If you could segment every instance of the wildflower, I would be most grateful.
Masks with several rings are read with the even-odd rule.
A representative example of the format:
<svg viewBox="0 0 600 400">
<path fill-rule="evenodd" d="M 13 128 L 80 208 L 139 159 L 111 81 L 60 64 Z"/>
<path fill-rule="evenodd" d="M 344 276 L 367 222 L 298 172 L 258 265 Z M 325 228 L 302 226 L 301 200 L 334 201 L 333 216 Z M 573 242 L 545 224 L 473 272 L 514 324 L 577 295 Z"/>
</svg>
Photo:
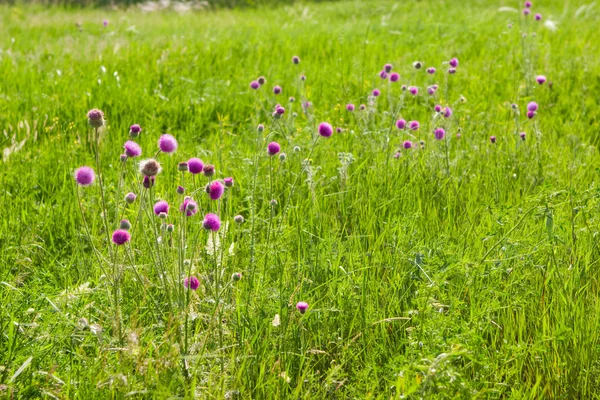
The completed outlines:
<svg viewBox="0 0 600 400">
<path fill-rule="evenodd" d="M 213 200 L 217 200 L 221 198 L 224 192 L 224 188 L 223 184 L 219 181 L 215 181 L 206 186 L 206 192 L 208 193 L 210 198 Z"/>
<path fill-rule="evenodd" d="M 393 68 L 392 64 L 391 64 L 388 63 L 384 65 L 384 71 L 388 73 L 391 72 L 392 68 Z"/>
<path fill-rule="evenodd" d="M 243 224 L 245 220 L 243 216 L 241 215 L 236 215 L 234 218 L 234 222 L 238 224 L 238 225 Z"/>
<path fill-rule="evenodd" d="M 134 124 L 130 126 L 130 132 L 129 130 L 130 137 L 134 138 L 139 136 L 142 130 L 139 124 Z"/>
<path fill-rule="evenodd" d="M 285 161 L 287 157 L 285 153 L 280 153 L 279 158 L 279 159 L 281 162 Z"/>
<path fill-rule="evenodd" d="M 282 88 L 279 86 L 274 86 L 273 89 L 273 93 L 276 95 L 280 94 L 282 92 Z"/>
<path fill-rule="evenodd" d="M 452 111 L 449 107 L 445 107 L 443 112 L 443 116 L 446 118 L 448 118 L 452 116 Z"/>
<path fill-rule="evenodd" d="M 420 127 L 420 125 L 418 121 L 410 121 L 409 124 L 409 128 L 414 131 L 418 130 Z"/>
<path fill-rule="evenodd" d="M 234 183 L 234 181 L 232 177 L 226 177 L 228 178 L 224 178 L 224 183 L 225 187 L 229 187 L 227 188 L 233 187 Z"/>
<path fill-rule="evenodd" d="M 492 144 L 496 143 L 496 136 L 490 136 L 490 141 Z"/>
<path fill-rule="evenodd" d="M 103 26 L 106 27 L 107 27 L 109 22 L 107 22 L 109 21 L 105 19 L 103 22 Z"/>
<path fill-rule="evenodd" d="M 326 122 L 321 122 L 318 128 L 319 134 L 323 137 L 329 137 L 332 135 L 333 131 L 332 125 Z"/>
<path fill-rule="evenodd" d="M 96 129 L 101 127 L 105 124 L 104 115 L 104 114 L 101 110 L 97 109 L 93 109 L 89 111 L 88 111 L 87 115 L 88 121 L 89 126 Z"/>
<path fill-rule="evenodd" d="M 192 158 L 187 161 L 189 172 L 194 175 L 198 174 L 202 172 L 204 167 L 204 163 L 198 158 Z"/>
<path fill-rule="evenodd" d="M 403 142 L 403 148 L 406 149 L 411 149 L 412 147 L 412 142 L 407 140 Z"/>
<path fill-rule="evenodd" d="M 181 186 L 178 186 L 176 190 L 177 193 L 181 195 L 183 195 L 185 192 L 185 188 Z"/>
<path fill-rule="evenodd" d="M 546 82 L 546 77 L 542 75 L 538 75 L 536 78 L 536 80 L 540 86 Z"/>
<path fill-rule="evenodd" d="M 131 237 L 131 236 L 127 230 L 121 229 L 120 229 L 113 231 L 112 240 L 116 245 L 122 245 L 130 241 Z"/>
<path fill-rule="evenodd" d="M 527 109 L 530 111 L 534 112 L 538 110 L 538 104 L 535 102 L 530 102 L 529 104 L 528 102 Z"/>
<path fill-rule="evenodd" d="M 401 87 L 402 92 L 403 91 L 406 91 L 407 90 L 407 86 L 403 84 Z"/>
<path fill-rule="evenodd" d="M 396 127 L 401 130 L 405 129 L 407 123 L 406 120 L 402 119 L 400 119 L 396 121 Z"/>
<path fill-rule="evenodd" d="M 94 182 L 95 178 L 95 171 L 91 168 L 86 166 L 82 166 L 75 171 L 74 176 L 77 183 L 81 186 L 89 186 Z"/>
<path fill-rule="evenodd" d="M 436 128 L 434 132 L 435 137 L 437 140 L 441 140 L 444 139 L 445 135 L 445 130 L 442 128 Z"/>
<path fill-rule="evenodd" d="M 519 135 L 523 142 L 524 140 L 525 142 L 526 137 L 526 133 L 525 132 L 521 132 Z"/>
<path fill-rule="evenodd" d="M 308 303 L 301 301 L 296 304 L 296 307 L 301 314 L 303 314 L 307 311 L 308 307 Z"/>
<path fill-rule="evenodd" d="M 148 159 L 141 162 L 140 161 L 139 169 L 142 175 L 146 176 L 147 177 L 153 177 L 155 176 L 162 171 L 162 167 L 160 165 L 156 160 L 152 159 Z"/>
<path fill-rule="evenodd" d="M 259 124 L 257 127 L 257 131 L 260 133 L 264 131 L 264 126 L 263 124 Z"/>
<path fill-rule="evenodd" d="M 242 276 L 242 274 L 238 272 L 232 274 L 232 281 L 237 282 L 241 280 Z"/>
<path fill-rule="evenodd" d="M 536 115 L 535 111 L 529 111 L 527 112 L 527 116 L 530 120 L 531 119 Z"/>
<path fill-rule="evenodd" d="M 413 95 L 417 95 L 418 93 L 418 89 L 419 88 L 412 86 L 408 88 L 409 92 Z"/>
<path fill-rule="evenodd" d="M 256 82 L 261 86 L 265 84 L 266 84 L 267 81 L 265 77 L 264 76 L 260 76 L 257 80 Z"/>
<path fill-rule="evenodd" d="M 293 151 L 295 153 L 299 153 L 301 150 L 302 149 L 298 146 L 294 146 Z"/>
<path fill-rule="evenodd" d="M 203 172 L 206 177 L 210 177 L 214 175 L 215 173 L 215 169 L 214 165 L 204 165 Z"/>
<path fill-rule="evenodd" d="M 267 147 L 267 153 L 271 156 L 275 155 L 280 152 L 280 145 L 276 142 L 270 142 Z"/>
<path fill-rule="evenodd" d="M 524 3 L 524 7 L 527 8 L 531 8 L 532 6 L 532 2 L 530 1 L 525 1 Z"/>
<path fill-rule="evenodd" d="M 258 81 L 252 81 L 250 84 L 250 86 L 251 88 L 256 90 L 257 89 L 261 86 L 260 85 Z"/>
<path fill-rule="evenodd" d="M 530 14 L 530 9 L 526 8 L 524 9 L 523 10 L 523 14 L 526 16 Z"/>
<path fill-rule="evenodd" d="M 536 13 L 534 18 L 535 18 L 536 21 L 540 21 L 542 19 L 542 15 L 540 13 Z"/>
<path fill-rule="evenodd" d="M 422 62 L 418 61 L 416 61 L 413 63 L 413 67 L 418 70 L 422 68 Z"/>
<path fill-rule="evenodd" d="M 137 197 L 134 193 L 130 192 L 125 195 L 125 199 L 126 203 L 131 204 L 135 201 Z"/>
<path fill-rule="evenodd" d="M 434 110 L 439 113 L 439 111 L 440 113 L 442 109 L 441 105 L 437 104 L 439 105 L 435 105 Z"/>
<path fill-rule="evenodd" d="M 300 58 L 297 56 L 293 56 L 292 58 L 292 62 L 297 65 L 298 64 L 300 63 Z"/>
<path fill-rule="evenodd" d="M 158 216 L 159 218 L 164 220 L 165 219 L 168 217 L 168 214 L 164 212 L 162 212 L 158 214 Z"/>
<path fill-rule="evenodd" d="M 456 73 L 456 69 L 454 68 L 449 68 L 448 71 L 449 74 L 454 74 Z"/>
<path fill-rule="evenodd" d="M 129 140 L 130 141 L 126 141 L 124 145 L 125 153 L 127 157 L 136 157 L 141 155 L 142 151 L 141 147 L 136 142 Z"/>
<path fill-rule="evenodd" d="M 285 112 L 285 108 L 281 106 L 277 106 L 275 110 L 275 113 L 278 115 L 283 115 Z"/>
<path fill-rule="evenodd" d="M 126 219 L 120 221 L 120 229 L 128 231 L 130 228 L 131 230 L 131 223 Z"/>
<path fill-rule="evenodd" d="M 200 283 L 198 278 L 194 276 L 190 276 L 190 277 L 185 278 L 184 282 L 184 286 L 189 289 L 194 290 L 194 291 L 198 289 Z"/>
<path fill-rule="evenodd" d="M 342 132 L 342 128 L 340 127 L 336 127 L 336 133 L 341 133 Z"/>
<path fill-rule="evenodd" d="M 185 213 L 186 217 L 191 217 L 197 213 L 198 209 L 197 203 L 190 197 L 186 195 L 183 202 L 180 206 L 180 211 Z"/>
<path fill-rule="evenodd" d="M 435 74 L 436 70 L 436 68 L 432 67 L 428 68 L 427 68 L 426 72 L 431 75 Z"/>
<path fill-rule="evenodd" d="M 355 106 L 354 105 L 350 103 L 351 104 L 348 104 L 346 105 L 346 109 L 351 112 L 353 112 L 355 110 Z"/>
<path fill-rule="evenodd" d="M 162 213 L 168 214 L 169 206 L 167 202 L 163 200 L 160 200 L 155 204 L 153 209 L 155 214 L 158 215 Z"/>
<path fill-rule="evenodd" d="M 372 95 L 375 97 L 378 97 L 380 95 L 380 91 L 379 89 L 375 89 L 372 91 Z"/>
<path fill-rule="evenodd" d="M 189 167 L 188 162 L 179 162 L 178 165 L 178 170 L 182 172 L 186 172 L 189 171 Z"/>
<path fill-rule="evenodd" d="M 300 78 L 301 81 L 305 81 L 306 80 L 306 76 L 305 75 L 301 75 Z"/>
<path fill-rule="evenodd" d="M 437 89 L 437 87 L 435 86 L 429 86 L 427 89 L 428 94 L 430 95 L 434 95 Z"/>
<path fill-rule="evenodd" d="M 453 68 L 456 68 L 457 67 L 459 63 L 457 58 L 453 58 L 449 61 L 449 65 Z"/>
<path fill-rule="evenodd" d="M 160 150 L 165 153 L 171 153 L 175 152 L 178 146 L 178 142 L 177 141 L 172 135 L 168 134 L 164 134 L 160 136 L 158 143 Z"/>
<path fill-rule="evenodd" d="M 381 72 L 380 70 L 379 77 L 383 80 L 387 79 L 388 75 L 386 71 L 384 70 L 382 70 Z"/>
<path fill-rule="evenodd" d="M 395 82 L 399 81 L 400 77 L 400 75 L 398 73 L 394 72 L 390 74 L 390 80 L 391 82 Z"/>
<path fill-rule="evenodd" d="M 172 233 L 174 230 L 174 225 L 172 224 L 167 224 L 166 229 L 167 232 Z"/>
<path fill-rule="evenodd" d="M 270 203 L 272 207 L 276 207 L 278 203 L 276 199 L 272 199 L 270 202 Z"/>
<path fill-rule="evenodd" d="M 364 104 L 361 104 L 359 107 L 360 110 L 363 111 L 367 108 L 366 107 Z"/>
<path fill-rule="evenodd" d="M 155 177 L 154 176 L 150 177 L 148 176 L 144 176 L 143 180 L 143 184 L 144 188 L 148 189 L 154 186 L 155 181 Z"/>
<path fill-rule="evenodd" d="M 210 213 L 205 215 L 205 217 L 203 221 L 203 227 L 208 230 L 214 231 L 218 231 L 220 229 L 221 223 L 219 217 L 214 214 Z"/>
<path fill-rule="evenodd" d="M 121 154 L 120 157 L 120 161 L 124 163 L 128 160 L 128 158 L 127 154 Z"/>
<path fill-rule="evenodd" d="M 400 158 L 401 154 L 400 152 L 396 152 L 393 157 L 395 159 L 396 159 Z"/>
<path fill-rule="evenodd" d="M 289 97 L 289 100 L 287 100 L 291 103 L 295 102 L 295 98 L 293 97 Z"/>
</svg>

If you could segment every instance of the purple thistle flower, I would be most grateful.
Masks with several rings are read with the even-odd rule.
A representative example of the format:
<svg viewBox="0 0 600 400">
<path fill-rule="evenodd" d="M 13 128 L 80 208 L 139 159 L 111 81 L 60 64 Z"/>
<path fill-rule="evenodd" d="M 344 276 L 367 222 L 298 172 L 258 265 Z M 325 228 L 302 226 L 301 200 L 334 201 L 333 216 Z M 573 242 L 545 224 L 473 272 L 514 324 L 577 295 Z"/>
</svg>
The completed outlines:
<svg viewBox="0 0 600 400">
<path fill-rule="evenodd" d="M 535 16 L 535 20 L 540 21 L 542 19 L 542 15 L 540 13 L 536 13 Z"/>
<path fill-rule="evenodd" d="M 395 159 L 396 159 L 400 158 L 401 154 L 400 152 L 396 152 L 393 157 Z"/>
<path fill-rule="evenodd" d="M 188 172 L 189 171 L 189 167 L 188 162 L 179 162 L 178 165 L 178 171 L 184 172 Z"/>
<path fill-rule="evenodd" d="M 402 92 L 403 91 L 406 91 L 407 89 L 407 87 L 404 83 L 401 87 Z"/>
<path fill-rule="evenodd" d="M 534 111 L 528 111 L 527 113 L 527 117 L 530 119 L 534 118 L 534 117 L 536 114 L 536 112 Z"/>
<path fill-rule="evenodd" d="M 281 106 L 277 106 L 275 110 L 275 113 L 279 115 L 283 115 L 285 112 L 285 108 Z"/>
<path fill-rule="evenodd" d="M 259 85 L 260 86 L 264 85 L 267 82 L 265 77 L 263 76 L 259 76 L 261 77 L 257 78 L 257 81 Z"/>
<path fill-rule="evenodd" d="M 214 214 L 210 213 L 207 213 L 203 221 L 203 227 L 208 230 L 214 231 L 218 231 L 220 229 L 221 223 L 221 222 L 218 216 Z"/>
<path fill-rule="evenodd" d="M 94 182 L 95 178 L 95 171 L 91 168 L 86 166 L 82 166 L 75 171 L 74 176 L 77 183 L 81 186 L 89 186 Z"/>
<path fill-rule="evenodd" d="M 142 132 L 142 128 L 138 124 L 134 124 L 130 126 L 130 136 L 133 137 L 137 137 Z"/>
<path fill-rule="evenodd" d="M 188 166 L 189 172 L 193 174 L 194 175 L 198 174 L 202 172 L 204 167 L 204 163 L 198 158 L 192 158 L 188 160 Z"/>
<path fill-rule="evenodd" d="M 185 287 L 194 291 L 198 289 L 200 283 L 198 278 L 194 276 L 189 276 L 191 277 L 186 277 L 184 280 L 184 287 Z"/>
<path fill-rule="evenodd" d="M 234 220 L 238 225 L 244 223 L 245 220 L 243 216 L 241 215 L 236 215 L 234 218 Z"/>
<path fill-rule="evenodd" d="M 387 79 L 388 75 L 388 73 L 384 70 L 382 70 L 381 72 L 380 70 L 379 77 L 383 80 Z"/>
<path fill-rule="evenodd" d="M 533 111 L 534 112 L 538 110 L 538 104 L 535 102 L 530 102 L 529 104 L 528 102 L 527 108 L 529 111 Z"/>
<path fill-rule="evenodd" d="M 409 124 L 409 128 L 414 131 L 418 130 L 420 127 L 420 125 L 418 121 L 410 121 Z"/>
<path fill-rule="evenodd" d="M 532 6 L 532 2 L 530 1 L 525 1 L 524 3 L 524 7 L 527 8 L 531 8 Z"/>
<path fill-rule="evenodd" d="M 418 70 L 422 68 L 423 64 L 423 63 L 419 61 L 415 61 L 414 63 L 413 61 L 413 67 Z"/>
<path fill-rule="evenodd" d="M 144 176 L 143 180 L 143 184 L 144 188 L 148 189 L 154 186 L 155 182 L 155 177 L 153 176 Z"/>
<path fill-rule="evenodd" d="M 355 110 L 355 106 L 354 105 L 350 103 L 351 104 L 348 104 L 346 105 L 346 109 L 351 112 L 353 112 Z"/>
<path fill-rule="evenodd" d="M 519 135 L 522 140 L 525 141 L 526 137 L 526 133 L 525 132 L 521 132 Z"/>
<path fill-rule="evenodd" d="M 336 133 L 341 133 L 342 132 L 342 128 L 340 127 L 336 127 Z"/>
<path fill-rule="evenodd" d="M 267 147 L 267 153 L 271 156 L 275 155 L 280 152 L 280 145 L 276 142 L 270 142 Z"/>
<path fill-rule="evenodd" d="M 363 111 L 366 109 L 366 105 L 362 104 L 359 106 L 359 108 L 362 112 Z"/>
<path fill-rule="evenodd" d="M 418 93 L 418 88 L 413 86 L 410 86 L 408 89 L 411 94 L 413 95 L 417 95 Z"/>
<path fill-rule="evenodd" d="M 141 155 L 142 151 L 141 147 L 136 142 L 132 141 L 126 141 L 124 145 L 125 153 L 128 157 L 136 157 Z"/>
<path fill-rule="evenodd" d="M 193 216 L 197 213 L 198 209 L 197 203 L 190 197 L 186 195 L 183 202 L 180 206 L 180 211 L 185 213 L 187 217 Z"/>
<path fill-rule="evenodd" d="M 168 134 L 164 134 L 159 137 L 158 145 L 161 151 L 165 153 L 172 153 L 176 151 L 178 146 L 178 142 L 177 141 L 172 135 Z"/>
<path fill-rule="evenodd" d="M 306 81 L 306 76 L 305 75 L 301 75 L 300 78 L 301 81 Z"/>
<path fill-rule="evenodd" d="M 390 74 L 390 80 L 391 82 L 395 82 L 399 81 L 400 77 L 400 75 L 396 72 L 394 72 Z"/>
<path fill-rule="evenodd" d="M 295 102 L 295 98 L 293 97 L 289 97 L 288 101 L 291 103 Z"/>
<path fill-rule="evenodd" d="M 375 97 L 378 97 L 380 95 L 380 91 L 379 89 L 375 89 L 372 91 L 372 95 Z"/>
<path fill-rule="evenodd" d="M 224 178 L 224 185 L 229 188 L 234 186 L 234 181 L 232 177 L 226 177 L 228 178 Z"/>
<path fill-rule="evenodd" d="M 131 224 L 129 220 L 125 219 L 120 221 L 120 229 L 127 230 L 131 229 Z"/>
<path fill-rule="evenodd" d="M 293 56 L 292 58 L 292 62 L 297 65 L 298 64 L 300 63 L 300 58 L 297 56 Z"/>
<path fill-rule="evenodd" d="M 453 58 L 449 61 L 449 65 L 454 68 L 456 68 L 458 66 L 459 62 L 457 58 Z"/>
<path fill-rule="evenodd" d="M 273 93 L 276 95 L 280 94 L 282 92 L 282 88 L 279 86 L 274 86 L 273 89 Z"/>
<path fill-rule="evenodd" d="M 434 95 L 437 89 L 435 86 L 429 86 L 427 89 L 428 94 L 430 95 Z"/>
<path fill-rule="evenodd" d="M 215 173 L 215 166 L 213 165 L 204 165 L 203 172 L 203 173 L 206 177 L 210 177 L 214 175 Z"/>
<path fill-rule="evenodd" d="M 153 177 L 155 176 L 162 171 L 162 167 L 160 165 L 156 160 L 152 159 L 142 161 L 139 165 L 139 169 L 142 175 L 149 177 Z"/>
<path fill-rule="evenodd" d="M 253 81 L 250 83 L 250 87 L 255 90 L 259 88 L 261 86 L 258 81 Z"/>
<path fill-rule="evenodd" d="M 118 229 L 113 232 L 112 239 L 113 243 L 117 245 L 122 245 L 130 241 L 131 237 L 130 233 L 126 230 L 122 229 Z"/>
<path fill-rule="evenodd" d="M 107 27 L 109 22 L 107 22 L 109 21 L 105 19 L 103 22 L 103 26 L 106 27 Z"/>
<path fill-rule="evenodd" d="M 536 78 L 536 80 L 540 86 L 546 82 L 546 77 L 542 75 L 538 75 Z"/>
<path fill-rule="evenodd" d="M 497 143 L 496 142 L 496 136 L 490 136 L 490 142 L 493 144 Z"/>
<path fill-rule="evenodd" d="M 452 116 L 452 111 L 449 107 L 445 107 L 444 109 L 443 116 L 446 118 L 448 118 Z"/>
<path fill-rule="evenodd" d="M 185 188 L 181 186 L 179 186 L 176 188 L 176 192 L 181 195 L 183 195 L 185 192 Z"/>
<path fill-rule="evenodd" d="M 441 140 L 444 139 L 445 135 L 445 130 L 442 128 L 438 128 L 434 130 L 434 135 L 437 140 Z"/>
<path fill-rule="evenodd" d="M 428 74 L 432 75 L 435 74 L 436 70 L 436 68 L 432 67 L 428 68 L 426 69 L 428 70 L 426 70 Z"/>
<path fill-rule="evenodd" d="M 323 123 L 320 123 L 318 128 L 319 134 L 323 137 L 329 137 L 333 134 L 333 130 L 332 125 L 326 122 L 321 122 Z"/>
<path fill-rule="evenodd" d="M 93 128 L 99 128 L 103 126 L 105 122 L 104 119 L 104 114 L 101 110 L 97 109 L 93 109 L 87 112 L 88 124 Z"/>
<path fill-rule="evenodd" d="M 163 200 L 159 200 L 161 201 L 156 202 L 153 209 L 155 214 L 158 215 L 161 213 L 163 213 L 168 214 L 169 208 L 169 206 L 167 202 Z"/>
<path fill-rule="evenodd" d="M 406 149 L 411 149 L 412 147 L 412 142 L 407 140 L 403 142 L 403 148 Z"/>
<path fill-rule="evenodd" d="M 530 9 L 526 8 L 524 9 L 523 10 L 523 14 L 526 16 L 530 14 Z"/>
<path fill-rule="evenodd" d="M 388 73 L 391 72 L 392 68 L 393 68 L 392 64 L 388 63 L 384 65 L 384 71 Z"/>
<path fill-rule="evenodd" d="M 440 113 L 442 109 L 441 105 L 435 105 L 434 110 L 439 113 L 439 111 Z"/>
<path fill-rule="evenodd" d="M 232 280 L 235 282 L 237 282 L 241 280 L 242 276 L 242 274 L 238 272 L 236 272 L 232 274 Z"/>
<path fill-rule="evenodd" d="M 134 203 L 137 197 L 134 193 L 130 192 L 125 195 L 125 199 L 126 203 L 130 204 Z"/>
<path fill-rule="evenodd" d="M 259 124 L 257 127 L 257 131 L 259 132 L 263 132 L 264 130 L 264 126 L 263 124 Z"/>
<path fill-rule="evenodd" d="M 448 71 L 449 74 L 455 74 L 456 72 L 456 68 L 449 68 Z"/>
<path fill-rule="evenodd" d="M 308 303 L 301 301 L 296 304 L 296 307 L 301 314 L 304 314 L 307 310 L 309 306 Z"/>
<path fill-rule="evenodd" d="M 221 198 L 224 192 L 224 188 L 223 184 L 219 181 L 214 181 L 207 186 L 206 190 L 212 200 L 217 200 Z"/>
<path fill-rule="evenodd" d="M 400 119 L 396 121 L 396 127 L 401 130 L 405 129 L 407 123 L 406 120 L 402 119 Z"/>
</svg>

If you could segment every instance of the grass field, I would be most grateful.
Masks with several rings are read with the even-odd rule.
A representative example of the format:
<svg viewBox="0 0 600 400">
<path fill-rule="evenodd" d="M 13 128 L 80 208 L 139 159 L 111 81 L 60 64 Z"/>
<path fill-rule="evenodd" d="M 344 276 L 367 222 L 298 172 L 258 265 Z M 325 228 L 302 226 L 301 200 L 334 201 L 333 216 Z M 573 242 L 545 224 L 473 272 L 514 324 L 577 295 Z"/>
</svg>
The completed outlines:
<svg viewBox="0 0 600 400">
<path fill-rule="evenodd" d="M 600 399 L 600 200 L 599 173 L 600 91 L 600 8 L 584 1 L 534 1 L 531 15 L 523 16 L 521 1 L 409 1 L 328 2 L 242 10 L 205 11 L 71 10 L 25 6 L 0 7 L 0 269 L 0 398 L 253 398 Z M 141 124 L 142 157 L 119 161 L 132 124 Z M 137 161 L 155 156 L 163 168 L 152 188 L 143 188 Z M 196 156 L 216 168 L 213 178 L 178 171 L 178 163 Z M 217 201 L 203 191 L 207 183 L 228 177 L 235 181 Z M 91 186 L 79 188 L 72 176 L 81 165 L 93 167 L 97 178 Z M 110 238 L 124 218 L 131 221 L 131 241 L 119 247 Z M 183 217 L 178 184 L 197 202 L 197 215 Z M 180 144 L 173 154 L 158 152 L 157 141 L 162 133 L 172 134 Z M 92 108 L 102 109 L 107 123 L 97 131 L 89 126 L 86 114 Z M 206 213 L 217 213 L 222 223 L 218 233 L 202 229 Z M 172 206 L 165 222 L 153 213 L 152 206 L 161 198 Z M 396 83 L 378 76 L 386 62 L 401 76 Z M 342 129 L 328 138 L 318 135 L 321 121 Z M 397 129 L 396 120 L 419 121 L 419 130 Z M 267 154 L 267 143 L 278 142 L 285 156 Z M 186 289 L 183 278 L 198 277 L 198 290 Z M 261 75 L 268 81 L 256 91 L 249 85 Z M 271 115 L 278 102 L 286 109 L 280 119 Z M 539 104 L 534 117 L 526 117 L 529 102 Z M 452 57 L 459 60 L 455 75 L 447 72 Z M 138 194 L 133 205 L 123 201 L 126 192 Z M 445 136 L 437 141 L 433 130 L 443 127 Z M 295 308 L 298 302 L 309 303 L 305 314 Z M 401 85 L 419 88 L 416 96 Z"/>
</svg>

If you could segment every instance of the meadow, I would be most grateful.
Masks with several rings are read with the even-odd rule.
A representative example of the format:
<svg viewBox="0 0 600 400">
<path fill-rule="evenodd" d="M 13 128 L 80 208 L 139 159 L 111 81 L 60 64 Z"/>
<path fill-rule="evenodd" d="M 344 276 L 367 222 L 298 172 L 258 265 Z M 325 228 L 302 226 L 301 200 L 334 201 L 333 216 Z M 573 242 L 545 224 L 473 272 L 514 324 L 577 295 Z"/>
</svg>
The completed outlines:
<svg viewBox="0 0 600 400">
<path fill-rule="evenodd" d="M 374 1 L 307 3 L 231 10 L 74 9 L 18 4 L 0 9 L 0 398 L 106 399 L 155 398 L 591 399 L 600 398 L 600 247 L 599 155 L 600 99 L 600 7 L 587 1 L 535 1 L 525 16 L 523 1 Z"/>
</svg>

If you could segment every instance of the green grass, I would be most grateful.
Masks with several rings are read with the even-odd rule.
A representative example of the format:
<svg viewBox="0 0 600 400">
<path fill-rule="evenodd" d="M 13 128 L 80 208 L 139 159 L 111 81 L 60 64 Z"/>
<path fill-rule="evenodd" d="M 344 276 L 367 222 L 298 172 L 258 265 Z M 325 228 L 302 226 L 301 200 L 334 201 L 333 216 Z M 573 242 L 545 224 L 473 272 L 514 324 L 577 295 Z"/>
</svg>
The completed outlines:
<svg viewBox="0 0 600 400">
<path fill-rule="evenodd" d="M 558 23 L 555 33 L 518 13 L 497 11 L 500 6 L 521 7 L 521 2 L 383 1 L 299 4 L 290 7 L 188 13 L 94 10 L 69 11 L 26 6 L 0 7 L 0 149 L 6 149 L 0 165 L 0 398 L 401 398 L 600 398 L 599 230 L 598 150 L 600 125 L 600 45 L 597 39 L 600 12 L 581 1 L 534 1 L 534 11 Z M 164 168 L 151 195 L 169 200 L 176 235 L 170 248 L 167 234 L 157 246 L 158 220 L 145 212 L 126 251 L 120 247 L 115 263 L 103 224 L 99 185 L 77 190 L 72 174 L 81 165 L 95 166 L 93 133 L 84 117 L 91 107 L 104 110 L 108 123 L 101 136 L 100 155 L 110 232 L 118 226 L 117 208 L 135 222 L 141 202 L 125 208 L 122 198 L 126 190 L 141 193 L 135 166 L 127 161 L 123 188 L 119 191 L 120 157 L 130 124 L 141 124 L 144 156 L 152 156 L 160 133 L 169 132 L 180 141 L 176 154 L 157 156 Z M 184 181 L 187 191 L 198 188 L 199 213 L 187 220 L 187 255 L 181 259 L 177 162 L 196 156 L 216 166 L 216 178 L 234 177 L 235 184 L 217 205 L 200 192 L 207 178 Z M 221 215 L 220 250 L 211 254 L 200 222 L 209 208 Z M 196 292 L 183 291 L 178 274 L 185 257 L 202 283 Z M 311 143 L 321 120 L 343 128 L 343 132 Z M 387 61 L 402 75 L 399 83 L 389 85 L 376 75 Z M 392 126 L 399 116 L 422 123 L 413 136 Z M 265 155 L 266 143 L 278 140 L 288 158 L 283 162 Z M 113 301 L 115 270 L 120 282 L 117 299 L 123 337 L 118 334 Z M 374 108 L 357 110 L 376 86 L 383 91 Z M 452 119 L 434 118 L 435 103 L 453 107 Z M 453 56 L 461 60 L 456 75 L 446 75 L 442 64 Z M 416 59 L 439 70 L 433 77 L 411 67 Z M 275 122 L 269 114 L 277 101 L 286 107 L 285 117 Z M 541 106 L 534 120 L 524 117 L 526 104 L 534 100 Z M 258 91 L 249 90 L 249 82 L 263 74 L 269 83 Z M 448 140 L 436 142 L 431 131 L 443 124 Z M 421 87 L 416 98 L 399 89 L 402 83 Z M 298 300 L 311 306 L 304 316 L 294 309 Z M 541 87 L 530 80 L 541 73 L 550 81 Z M 433 82 L 440 85 L 434 100 L 425 91 Z M 307 115 L 300 108 L 301 99 L 314 104 Z M 284 88 L 277 99 L 269 91 L 275 83 Z M 77 203 L 78 192 L 89 231 L 88 235 Z M 416 143 L 410 151 L 400 149 L 404 139 Z M 243 226 L 232 223 L 236 213 L 246 217 Z M 517 103 L 521 114 L 515 119 L 510 103 Z M 358 108 L 352 115 L 344 107 L 352 101 Z M 233 272 L 242 272 L 242 281 L 230 281 Z M 259 122 L 267 126 L 262 136 L 255 132 Z M 301 65 L 291 64 L 293 54 L 302 57 Z"/>
</svg>

